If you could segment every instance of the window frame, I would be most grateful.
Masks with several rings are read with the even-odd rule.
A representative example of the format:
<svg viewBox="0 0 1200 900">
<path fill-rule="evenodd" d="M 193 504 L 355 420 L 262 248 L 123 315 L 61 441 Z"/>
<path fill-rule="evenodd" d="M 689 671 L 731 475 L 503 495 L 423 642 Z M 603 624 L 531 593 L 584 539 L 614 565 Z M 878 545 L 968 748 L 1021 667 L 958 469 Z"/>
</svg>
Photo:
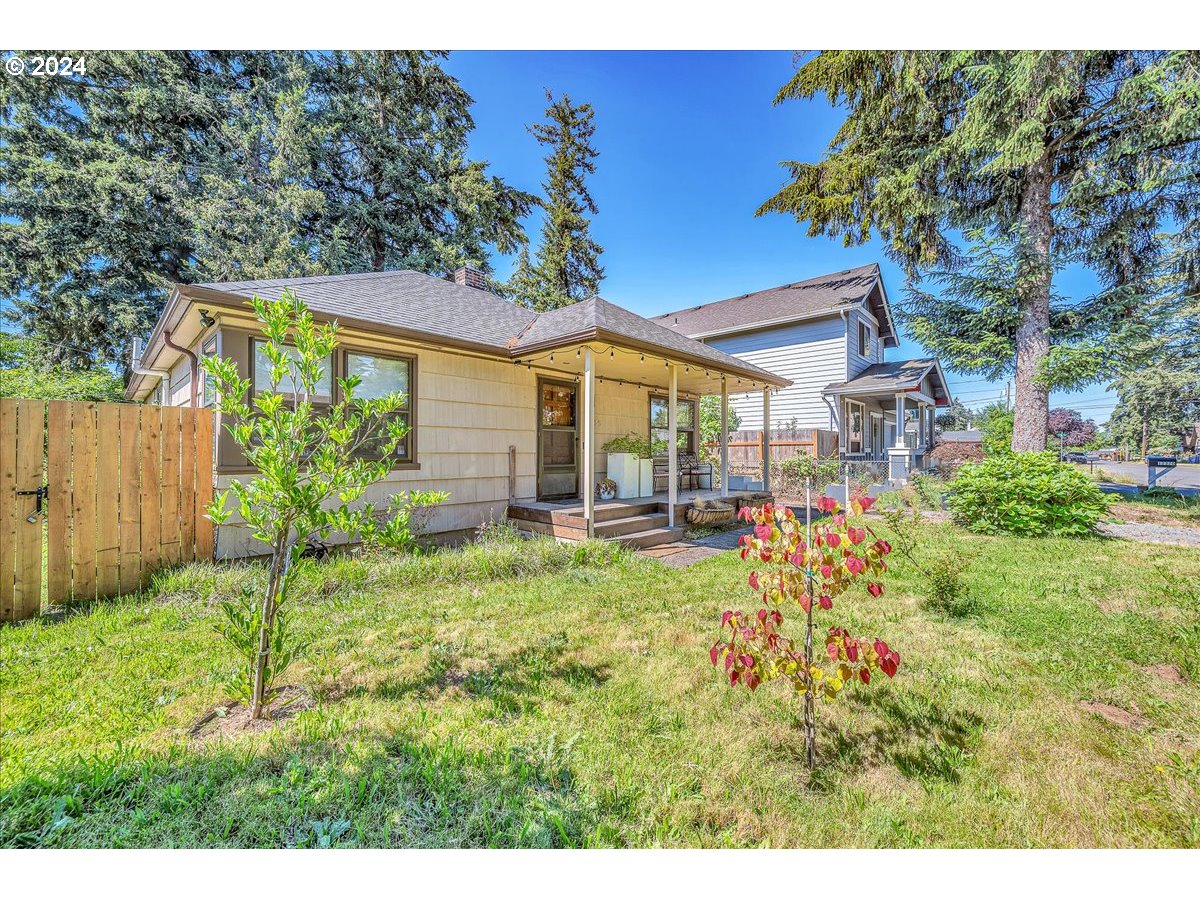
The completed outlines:
<svg viewBox="0 0 1200 900">
<path fill-rule="evenodd" d="M 338 400 L 342 399 L 342 392 L 338 379 L 349 377 L 348 356 L 352 354 L 380 359 L 405 362 L 408 367 L 408 388 L 405 394 L 405 405 L 398 411 L 407 416 L 409 430 L 402 442 L 405 453 L 395 457 L 393 468 L 419 468 L 417 461 L 417 405 L 414 401 L 417 384 L 417 355 L 386 351 L 385 352 L 348 345 L 337 347 L 334 355 L 337 365 L 333 373 L 333 389 Z"/>
<path fill-rule="evenodd" d="M 862 358 L 867 359 L 871 359 L 872 344 L 873 338 L 871 324 L 867 321 L 860 318 L 858 322 L 859 326 L 859 353 Z"/>
<path fill-rule="evenodd" d="M 867 420 L 867 411 L 864 402 L 846 398 L 845 403 L 845 423 L 846 447 L 845 452 L 847 456 L 858 456 L 863 455 Z M 851 449 L 851 425 L 855 406 L 859 409 L 860 425 L 858 435 L 858 450 Z"/>
<path fill-rule="evenodd" d="M 198 373 L 200 381 L 198 393 L 199 405 L 204 408 L 215 406 L 217 402 L 216 393 L 216 386 L 203 366 L 198 366 Z M 219 356 L 220 341 L 218 333 L 214 332 L 200 342 L 200 359 Z"/>
<path fill-rule="evenodd" d="M 266 392 L 268 388 L 259 388 L 256 378 L 257 345 L 270 343 L 263 338 L 251 335 L 248 364 L 250 383 L 250 398 L 256 397 L 260 392 Z M 330 383 L 330 391 L 328 400 L 320 400 L 313 398 L 311 401 L 314 408 L 326 408 L 332 405 L 335 400 L 337 388 L 337 373 L 335 369 L 335 360 L 337 356 L 337 350 L 328 358 L 328 364 Z M 296 396 L 291 392 L 279 392 L 286 396 Z M 294 348 L 294 344 L 285 346 Z"/>
<path fill-rule="evenodd" d="M 687 404 L 691 407 L 690 427 L 679 427 L 677 421 L 677 453 L 681 452 L 699 456 L 698 432 L 699 426 L 698 420 L 699 408 L 698 400 L 690 398 L 677 398 L 677 407 Z M 654 423 L 654 402 L 658 400 L 669 406 L 669 395 L 652 393 L 649 395 L 648 412 L 649 438 L 653 447 L 654 433 L 659 430 L 665 431 L 669 430 L 667 426 L 656 427 Z M 681 432 L 689 434 L 690 449 L 678 447 L 678 436 Z M 653 458 L 668 459 L 667 453 L 657 457 L 652 454 Z"/>
</svg>

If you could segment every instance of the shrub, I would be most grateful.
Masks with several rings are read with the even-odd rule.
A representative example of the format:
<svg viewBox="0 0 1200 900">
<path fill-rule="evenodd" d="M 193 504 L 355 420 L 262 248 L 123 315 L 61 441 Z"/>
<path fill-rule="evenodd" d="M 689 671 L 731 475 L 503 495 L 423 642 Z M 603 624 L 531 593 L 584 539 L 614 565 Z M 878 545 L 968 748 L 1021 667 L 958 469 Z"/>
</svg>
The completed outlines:
<svg viewBox="0 0 1200 900">
<path fill-rule="evenodd" d="M 948 442 L 944 441 L 936 444 L 927 457 L 930 462 L 937 466 L 938 470 L 949 477 L 955 474 L 960 466 L 968 462 L 978 462 L 985 458 L 985 454 L 981 444 L 960 442 Z"/>
<path fill-rule="evenodd" d="M 802 495 L 807 481 L 811 480 L 814 494 L 822 494 L 829 484 L 838 482 L 840 478 L 839 460 L 835 457 L 820 459 L 801 453 L 772 464 L 772 483 L 778 493 L 789 495 Z"/>
<path fill-rule="evenodd" d="M 989 457 L 983 462 L 963 465 L 952 484 L 950 506 L 955 522 L 980 533 L 991 534 L 1005 532 L 1018 535 L 1087 535 L 1107 512 L 1109 500 L 1087 476 L 1069 464 L 1060 463 L 1050 453 L 1016 453 Z"/>
<path fill-rule="evenodd" d="M 642 459 L 651 459 L 651 444 L 648 438 L 630 432 L 624 435 L 616 436 L 604 443 L 601 449 L 606 453 L 629 453 L 637 455 Z"/>
<path fill-rule="evenodd" d="M 883 515 L 894 538 L 893 550 L 923 577 L 926 592 L 921 601 L 922 606 L 954 618 L 966 617 L 975 611 L 975 603 L 963 576 L 972 564 L 974 556 L 959 549 L 937 548 L 936 542 L 929 539 L 925 520 L 911 508 L 907 515 L 904 509 L 885 511 Z M 930 557 L 918 551 L 923 545 L 935 547 Z"/>
</svg>

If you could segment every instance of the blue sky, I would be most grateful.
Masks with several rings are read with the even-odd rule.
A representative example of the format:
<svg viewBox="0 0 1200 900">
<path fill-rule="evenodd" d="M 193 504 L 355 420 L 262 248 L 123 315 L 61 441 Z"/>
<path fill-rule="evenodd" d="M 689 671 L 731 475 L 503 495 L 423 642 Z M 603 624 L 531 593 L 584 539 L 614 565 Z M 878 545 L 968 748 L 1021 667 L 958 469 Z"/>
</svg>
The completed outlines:
<svg viewBox="0 0 1200 900">
<path fill-rule="evenodd" d="M 878 242 L 848 249 L 835 239 L 806 237 L 805 226 L 779 214 L 756 218 L 753 211 L 783 183 L 782 159 L 818 160 L 844 116 L 822 100 L 772 106 L 773 96 L 795 71 L 791 52 L 454 52 L 446 66 L 473 96 L 476 127 L 471 139 L 473 155 L 490 161 L 493 172 L 519 187 L 536 192 L 544 176 L 543 152 L 524 127 L 544 114 L 546 88 L 595 105 L 597 171 L 589 184 L 600 211 L 593 224 L 594 237 L 603 245 L 606 276 L 600 291 L 608 299 L 642 314 L 654 314 L 878 261 L 894 299 L 904 284 L 900 270 L 886 259 Z M 1098 384 L 1079 393 L 1053 395 L 1051 405 L 1068 405 L 1103 423 L 1116 400 Z M 975 408 L 1003 395 L 1004 385 L 948 374 L 953 393 Z M 1063 272 L 1055 287 L 1066 295 L 1090 292 L 1095 285 L 1087 272 Z M 889 359 L 924 355 L 920 346 L 905 338 Z M 513 259 L 498 257 L 493 262 L 502 278 L 512 269 Z M 528 230 L 536 238 L 538 225 L 533 221 Z"/>
</svg>

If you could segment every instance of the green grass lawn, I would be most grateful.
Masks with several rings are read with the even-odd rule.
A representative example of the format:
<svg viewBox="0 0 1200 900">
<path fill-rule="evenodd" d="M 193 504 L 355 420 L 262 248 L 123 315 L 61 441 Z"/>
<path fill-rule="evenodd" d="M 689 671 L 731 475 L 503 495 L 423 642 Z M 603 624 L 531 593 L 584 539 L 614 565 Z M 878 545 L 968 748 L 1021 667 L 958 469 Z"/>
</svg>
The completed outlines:
<svg viewBox="0 0 1200 900">
<path fill-rule="evenodd" d="M 818 770 L 805 771 L 797 703 L 775 684 L 753 694 L 729 688 L 707 660 L 720 610 L 747 607 L 744 564 L 730 553 L 678 571 L 601 546 L 501 545 L 421 558 L 346 559 L 304 566 L 293 618 L 312 645 L 288 677 L 313 693 L 316 705 L 260 733 L 206 740 L 190 737 L 193 723 L 222 700 L 231 658 L 215 631 L 218 599 L 264 577 L 262 568 L 194 565 L 164 576 L 146 594 L 0 630 L 3 761 L 0 765 L 0 844 L 11 846 L 1197 846 L 1200 834 L 1200 555 L 1186 549 L 1111 541 L 983 538 L 938 525 L 929 534 L 973 555 L 965 576 L 976 602 L 972 616 L 951 620 L 925 607 L 920 579 L 897 559 L 883 599 L 849 599 L 822 620 L 883 637 L 903 655 L 900 672 L 819 707 Z M 1134 714 L 1133 726 L 1114 724 L 1081 705 L 1094 700 Z M 1144 667 L 1174 665 L 1185 681 L 1176 684 Z"/>
</svg>

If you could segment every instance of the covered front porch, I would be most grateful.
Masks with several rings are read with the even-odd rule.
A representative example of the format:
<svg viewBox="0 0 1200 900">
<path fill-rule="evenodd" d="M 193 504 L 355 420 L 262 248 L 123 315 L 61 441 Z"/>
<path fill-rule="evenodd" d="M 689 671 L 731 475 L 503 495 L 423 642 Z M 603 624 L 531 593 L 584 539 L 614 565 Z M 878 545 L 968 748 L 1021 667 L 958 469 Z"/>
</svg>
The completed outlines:
<svg viewBox="0 0 1200 900">
<path fill-rule="evenodd" d="M 895 363 L 875 364 L 850 381 L 828 386 L 824 393 L 827 401 L 835 410 L 839 428 L 839 455 L 849 474 L 860 476 L 864 480 L 904 483 L 914 474 L 924 471 L 928 465 L 928 454 L 936 442 L 935 416 L 938 407 L 949 405 L 950 398 L 944 377 L 936 360 L 912 360 Z"/>
<path fill-rule="evenodd" d="M 765 417 L 769 422 L 771 391 L 790 382 L 762 369 L 637 317 L 598 298 L 575 305 L 594 320 L 592 326 L 563 335 L 528 334 L 514 351 L 514 362 L 538 374 L 538 489 L 535 498 L 510 498 L 508 518 L 525 530 L 549 532 L 565 538 L 640 536 L 639 540 L 669 542 L 681 535 L 686 507 L 697 497 L 729 496 L 729 394 L 761 393 Z M 618 501 L 598 501 L 596 487 L 607 467 L 604 442 L 628 433 L 652 446 L 664 472 L 647 496 Z M 680 482 L 702 450 L 698 424 L 699 400 L 707 395 L 720 397 L 719 455 L 716 464 L 716 489 Z"/>
</svg>

